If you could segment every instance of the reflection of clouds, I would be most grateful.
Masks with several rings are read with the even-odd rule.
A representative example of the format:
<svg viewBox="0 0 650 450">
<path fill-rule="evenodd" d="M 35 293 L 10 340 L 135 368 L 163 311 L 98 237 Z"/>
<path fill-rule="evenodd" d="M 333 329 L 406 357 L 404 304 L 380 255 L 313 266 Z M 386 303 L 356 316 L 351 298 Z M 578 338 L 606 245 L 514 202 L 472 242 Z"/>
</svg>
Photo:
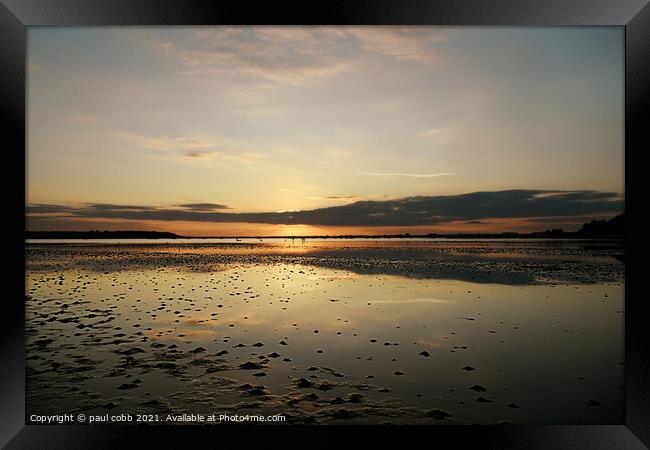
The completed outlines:
<svg viewBox="0 0 650 450">
<path fill-rule="evenodd" d="M 177 342 L 185 342 L 189 340 L 194 341 L 196 340 L 203 341 L 211 340 L 216 333 L 215 330 L 203 329 L 190 329 L 176 328 L 170 332 L 169 327 L 172 323 L 167 326 L 144 331 L 145 335 L 152 341 Z M 184 336 L 179 336 L 179 334 L 183 334 Z"/>
<path fill-rule="evenodd" d="M 354 280 L 359 277 L 358 276 L 350 275 L 342 276 L 338 276 L 323 275 L 319 276 L 312 276 L 308 278 L 311 280 L 319 280 L 328 281 L 347 280 Z"/>
<path fill-rule="evenodd" d="M 228 325 L 240 325 L 255 326 L 264 325 L 269 322 L 258 317 L 254 317 L 246 316 L 249 318 L 245 319 L 242 317 L 232 317 L 225 315 L 220 315 L 219 317 L 220 327 L 228 327 Z"/>
<path fill-rule="evenodd" d="M 200 327 L 212 326 L 216 325 L 215 321 L 215 317 L 205 316 L 199 316 L 197 317 L 192 317 L 181 321 L 184 324 Z"/>
<path fill-rule="evenodd" d="M 401 299 L 385 300 L 381 300 L 373 301 L 373 303 L 380 304 L 395 304 L 416 303 L 441 303 L 439 304 L 453 303 L 456 301 L 452 300 L 434 298 L 414 298 L 410 299 Z"/>
<path fill-rule="evenodd" d="M 419 340 L 421 341 L 417 341 L 417 344 L 425 346 L 432 348 L 440 348 L 444 347 L 442 343 L 438 341 L 428 340 Z"/>
<path fill-rule="evenodd" d="M 345 338 L 346 334 L 349 338 L 353 332 L 357 331 L 358 323 L 349 319 L 348 322 L 332 320 L 325 321 L 321 318 L 308 322 L 300 322 L 298 327 L 294 327 L 290 324 L 286 324 L 282 328 L 286 330 L 291 329 L 298 329 L 309 334 L 313 334 L 318 342 L 329 342 L 333 340 Z M 312 329 L 318 329 L 320 333 L 316 334 L 312 333 Z M 342 332 L 342 335 L 337 335 L 336 332 Z"/>
</svg>

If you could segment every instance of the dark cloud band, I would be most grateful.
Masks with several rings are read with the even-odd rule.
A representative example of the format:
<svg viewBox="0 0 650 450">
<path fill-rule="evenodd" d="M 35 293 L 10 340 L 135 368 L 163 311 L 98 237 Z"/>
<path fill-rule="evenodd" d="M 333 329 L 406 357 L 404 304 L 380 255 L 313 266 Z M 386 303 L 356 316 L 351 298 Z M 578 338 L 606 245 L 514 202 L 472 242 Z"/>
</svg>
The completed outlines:
<svg viewBox="0 0 650 450">
<path fill-rule="evenodd" d="M 580 216 L 592 214 L 608 214 L 622 212 L 624 201 L 619 193 L 592 191 L 513 190 L 491 192 L 482 192 L 445 196 L 420 196 L 384 201 L 358 201 L 347 205 L 298 211 L 240 213 L 214 211 L 218 209 L 224 209 L 225 205 L 211 204 L 179 205 L 184 209 L 97 204 L 75 208 L 56 205 L 30 205 L 27 209 L 28 214 L 48 214 L 52 218 L 77 218 L 209 222 L 239 222 L 269 224 L 335 226 L 413 226 L 432 225 L 455 221 L 477 221 L 488 218 L 514 218 L 568 216 Z"/>
<path fill-rule="evenodd" d="M 222 204 L 208 203 L 195 203 L 191 204 L 182 204 L 177 206 L 188 209 L 194 211 L 212 211 L 219 210 L 230 209 L 230 207 L 226 205 Z"/>
</svg>

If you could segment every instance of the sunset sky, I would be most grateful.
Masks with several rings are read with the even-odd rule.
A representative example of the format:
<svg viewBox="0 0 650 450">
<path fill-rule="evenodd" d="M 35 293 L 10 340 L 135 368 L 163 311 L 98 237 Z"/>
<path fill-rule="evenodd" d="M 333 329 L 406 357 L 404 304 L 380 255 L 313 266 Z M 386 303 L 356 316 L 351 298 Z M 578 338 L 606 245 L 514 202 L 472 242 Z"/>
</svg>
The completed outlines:
<svg viewBox="0 0 650 450">
<path fill-rule="evenodd" d="M 623 29 L 617 28 L 281 27 L 148 27 L 66 28 L 30 27 L 28 35 L 28 74 L 27 217 L 30 230 L 142 229 L 170 231 L 186 235 L 311 235 L 544 230 L 553 227 L 574 229 L 589 219 L 609 217 L 623 211 L 624 159 L 623 134 Z"/>
</svg>

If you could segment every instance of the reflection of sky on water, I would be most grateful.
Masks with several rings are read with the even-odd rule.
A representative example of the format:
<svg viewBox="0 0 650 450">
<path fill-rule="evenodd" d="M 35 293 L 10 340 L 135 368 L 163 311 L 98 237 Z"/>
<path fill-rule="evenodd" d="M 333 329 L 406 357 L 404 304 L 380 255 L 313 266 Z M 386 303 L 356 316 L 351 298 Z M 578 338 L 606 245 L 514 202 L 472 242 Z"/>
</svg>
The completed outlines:
<svg viewBox="0 0 650 450">
<path fill-rule="evenodd" d="M 75 377 L 73 355 L 81 354 L 97 363 L 87 363 L 89 379 L 77 381 L 87 410 L 101 411 L 106 402 L 117 405 L 114 411 L 145 407 L 144 399 L 156 398 L 180 413 L 226 405 L 243 400 L 234 386 L 244 383 L 264 386 L 272 396 L 257 408 L 282 413 L 295 410 L 329 421 L 329 406 L 303 400 L 289 408 L 285 398 L 312 391 L 294 387 L 296 378 L 337 383 L 331 391 L 314 390 L 323 401 L 357 392 L 364 394 L 364 404 L 376 412 L 359 413 L 368 420 L 382 420 L 381 406 L 389 401 L 406 408 L 403 421 L 421 421 L 420 409 L 442 408 L 460 422 L 611 422 L 620 419 L 623 406 L 623 287 L 622 283 L 511 285 L 408 278 L 391 275 L 365 275 L 310 265 L 284 264 L 234 264 L 218 272 L 193 272 L 173 267 L 99 272 L 80 269 L 28 272 L 28 354 L 40 357 L 29 361 L 28 404 L 36 410 L 56 408 L 47 395 L 56 395 L 63 409 L 78 407 L 78 397 L 62 395 Z M 262 361 L 264 368 L 257 371 L 235 370 L 245 361 Z M 115 388 L 136 378 L 142 380 L 138 387 L 122 391 Z M 176 364 L 178 372 L 172 374 L 157 366 L 161 361 Z M 138 364 L 128 368 L 129 357 L 121 353 L 135 347 L 142 351 L 129 356 Z M 58 371 L 43 372 L 53 360 L 63 364 Z M 484 393 L 467 389 L 473 384 L 487 388 Z M 43 339 L 54 340 L 43 348 L 33 343 Z M 64 317 L 80 318 L 79 322 L 61 323 Z M 586 406 L 585 401 L 598 400 L 600 407 Z M 98 325 L 100 317 L 114 317 L 110 322 Z M 106 311 L 98 317 L 88 317 L 93 310 Z M 176 353 L 168 353 L 169 345 L 175 345 Z M 343 375 L 337 378 L 322 367 Z M 478 396 L 494 402 L 476 402 Z M 215 358 L 223 349 L 229 353 Z M 461 370 L 468 365 L 476 370 Z"/>
</svg>

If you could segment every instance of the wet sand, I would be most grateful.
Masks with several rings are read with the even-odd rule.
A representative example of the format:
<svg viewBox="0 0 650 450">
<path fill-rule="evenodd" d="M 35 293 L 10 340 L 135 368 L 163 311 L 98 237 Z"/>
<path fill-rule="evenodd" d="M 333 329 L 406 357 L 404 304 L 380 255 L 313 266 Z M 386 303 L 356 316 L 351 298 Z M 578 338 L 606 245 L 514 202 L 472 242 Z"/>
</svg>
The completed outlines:
<svg viewBox="0 0 650 450">
<path fill-rule="evenodd" d="M 624 418 L 623 315 L 623 266 L 621 243 L 585 241 L 465 241 L 461 242 L 409 241 L 277 241 L 271 242 L 109 243 L 27 244 L 26 349 L 28 414 L 75 413 L 181 413 L 284 414 L 291 423 L 614 423 Z"/>
</svg>

